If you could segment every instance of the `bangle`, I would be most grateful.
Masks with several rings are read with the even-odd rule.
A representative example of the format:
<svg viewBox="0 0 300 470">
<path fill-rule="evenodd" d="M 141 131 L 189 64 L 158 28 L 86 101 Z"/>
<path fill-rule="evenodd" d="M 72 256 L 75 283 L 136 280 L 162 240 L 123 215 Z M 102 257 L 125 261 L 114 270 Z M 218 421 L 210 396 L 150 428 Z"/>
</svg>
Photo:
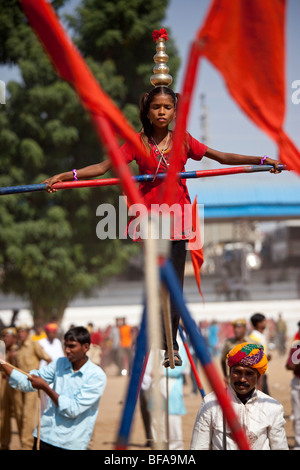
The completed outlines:
<svg viewBox="0 0 300 470">
<path fill-rule="evenodd" d="M 266 155 L 261 159 L 260 164 L 261 165 L 263 165 L 265 160 L 268 158 Z"/>
<path fill-rule="evenodd" d="M 77 175 L 77 171 L 78 170 L 74 169 L 71 171 L 73 172 L 74 180 L 77 181 L 78 180 Z"/>
</svg>

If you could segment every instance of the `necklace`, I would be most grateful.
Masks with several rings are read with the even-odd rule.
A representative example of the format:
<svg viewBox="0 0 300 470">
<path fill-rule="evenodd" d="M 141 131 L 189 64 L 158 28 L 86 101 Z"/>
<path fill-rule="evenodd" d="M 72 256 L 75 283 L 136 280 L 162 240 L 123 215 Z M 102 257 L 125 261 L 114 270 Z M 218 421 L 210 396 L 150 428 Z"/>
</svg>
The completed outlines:
<svg viewBox="0 0 300 470">
<path fill-rule="evenodd" d="M 169 141 L 170 133 L 168 132 L 166 144 L 163 150 L 160 150 L 154 138 L 151 135 L 151 138 L 157 150 L 155 152 L 160 154 L 159 164 L 158 162 L 158 169 L 160 165 L 162 159 L 166 165 L 167 166 L 169 166 L 169 164 L 164 156 L 165 151 L 167 150 Z"/>
<path fill-rule="evenodd" d="M 151 135 L 151 139 L 156 147 L 156 153 L 159 153 L 160 155 L 160 156 L 156 170 L 152 181 L 154 181 L 156 178 L 162 159 L 167 167 L 169 166 L 169 164 L 164 156 L 164 153 L 168 147 L 168 145 L 170 133 L 168 131 L 168 134 L 165 148 L 161 151 L 158 146 L 153 137 Z"/>
</svg>

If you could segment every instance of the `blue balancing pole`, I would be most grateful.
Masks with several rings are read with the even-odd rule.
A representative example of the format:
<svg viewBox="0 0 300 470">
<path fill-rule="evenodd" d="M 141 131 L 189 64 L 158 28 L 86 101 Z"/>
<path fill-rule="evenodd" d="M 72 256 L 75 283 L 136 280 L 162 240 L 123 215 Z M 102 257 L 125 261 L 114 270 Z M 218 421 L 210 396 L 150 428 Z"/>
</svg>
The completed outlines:
<svg viewBox="0 0 300 470">
<path fill-rule="evenodd" d="M 178 173 L 178 179 L 190 179 L 217 176 L 223 176 L 231 174 L 252 173 L 265 171 L 269 171 L 274 167 L 271 165 L 248 165 L 244 166 L 238 166 L 236 167 L 206 170 L 199 170 L 183 172 Z M 117 178 L 111 178 L 109 179 L 102 179 L 86 180 L 55 183 L 53 186 L 54 189 L 65 189 L 113 185 L 120 184 L 120 180 Z M 5 187 L 0 188 L 0 195 L 4 195 L 29 192 L 45 191 L 46 187 L 45 182 L 40 184 L 25 185 Z M 162 172 L 155 175 L 149 174 L 134 176 L 132 181 L 138 182 L 152 182 L 154 178 L 159 179 L 165 179 L 167 174 L 168 173 Z M 283 165 L 279 165 L 279 169 L 282 171 L 288 169 Z"/>
<path fill-rule="evenodd" d="M 38 184 L 24 185 L 16 186 L 4 187 L 0 188 L 0 195 L 4 195 L 20 193 L 42 191 L 46 189 L 46 184 L 40 183 L 42 184 Z"/>
<path fill-rule="evenodd" d="M 127 449 L 132 422 L 136 404 L 138 399 L 138 395 L 140 390 L 140 386 L 142 381 L 148 347 L 147 346 L 146 323 L 147 325 L 146 314 L 146 309 L 144 309 L 140 330 L 137 338 L 136 349 L 132 370 L 125 403 L 118 433 L 116 446 L 116 450 L 123 450 Z"/>
</svg>

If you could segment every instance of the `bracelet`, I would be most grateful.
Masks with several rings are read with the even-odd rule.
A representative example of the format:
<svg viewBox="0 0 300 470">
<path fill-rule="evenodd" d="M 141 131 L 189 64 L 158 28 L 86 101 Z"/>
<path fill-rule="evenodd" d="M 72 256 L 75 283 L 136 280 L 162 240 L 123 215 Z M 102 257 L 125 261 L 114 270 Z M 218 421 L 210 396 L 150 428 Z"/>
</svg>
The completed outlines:
<svg viewBox="0 0 300 470">
<path fill-rule="evenodd" d="M 77 181 L 78 180 L 77 175 L 77 171 L 78 170 L 74 169 L 71 171 L 73 172 L 74 180 Z"/>
<path fill-rule="evenodd" d="M 263 165 L 265 160 L 268 158 L 266 155 L 261 159 L 260 164 L 261 165 Z"/>
</svg>

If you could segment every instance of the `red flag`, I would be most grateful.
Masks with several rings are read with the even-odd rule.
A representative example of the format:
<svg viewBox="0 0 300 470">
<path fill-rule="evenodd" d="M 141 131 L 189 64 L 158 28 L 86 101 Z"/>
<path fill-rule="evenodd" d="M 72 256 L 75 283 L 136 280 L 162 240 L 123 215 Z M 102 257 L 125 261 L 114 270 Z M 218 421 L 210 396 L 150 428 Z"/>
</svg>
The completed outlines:
<svg viewBox="0 0 300 470">
<path fill-rule="evenodd" d="M 286 0 L 214 0 L 203 27 L 199 30 L 197 35 L 200 42 L 201 52 L 220 72 L 224 78 L 229 92 L 244 112 L 265 132 L 278 144 L 280 161 L 284 163 L 290 169 L 300 173 L 300 152 L 283 129 L 285 110 L 285 22 Z"/>
<path fill-rule="evenodd" d="M 193 239 L 189 240 L 189 249 L 191 253 L 191 257 L 194 270 L 194 273 L 200 294 L 201 294 L 203 301 L 204 297 L 201 290 L 200 270 L 204 261 L 203 247 L 202 246 L 200 228 L 200 220 L 198 211 L 197 196 L 194 200 L 192 207 L 192 218 L 193 232 L 195 235 Z M 202 247 L 193 248 L 193 244 L 195 247 L 195 244 Z"/>
</svg>

